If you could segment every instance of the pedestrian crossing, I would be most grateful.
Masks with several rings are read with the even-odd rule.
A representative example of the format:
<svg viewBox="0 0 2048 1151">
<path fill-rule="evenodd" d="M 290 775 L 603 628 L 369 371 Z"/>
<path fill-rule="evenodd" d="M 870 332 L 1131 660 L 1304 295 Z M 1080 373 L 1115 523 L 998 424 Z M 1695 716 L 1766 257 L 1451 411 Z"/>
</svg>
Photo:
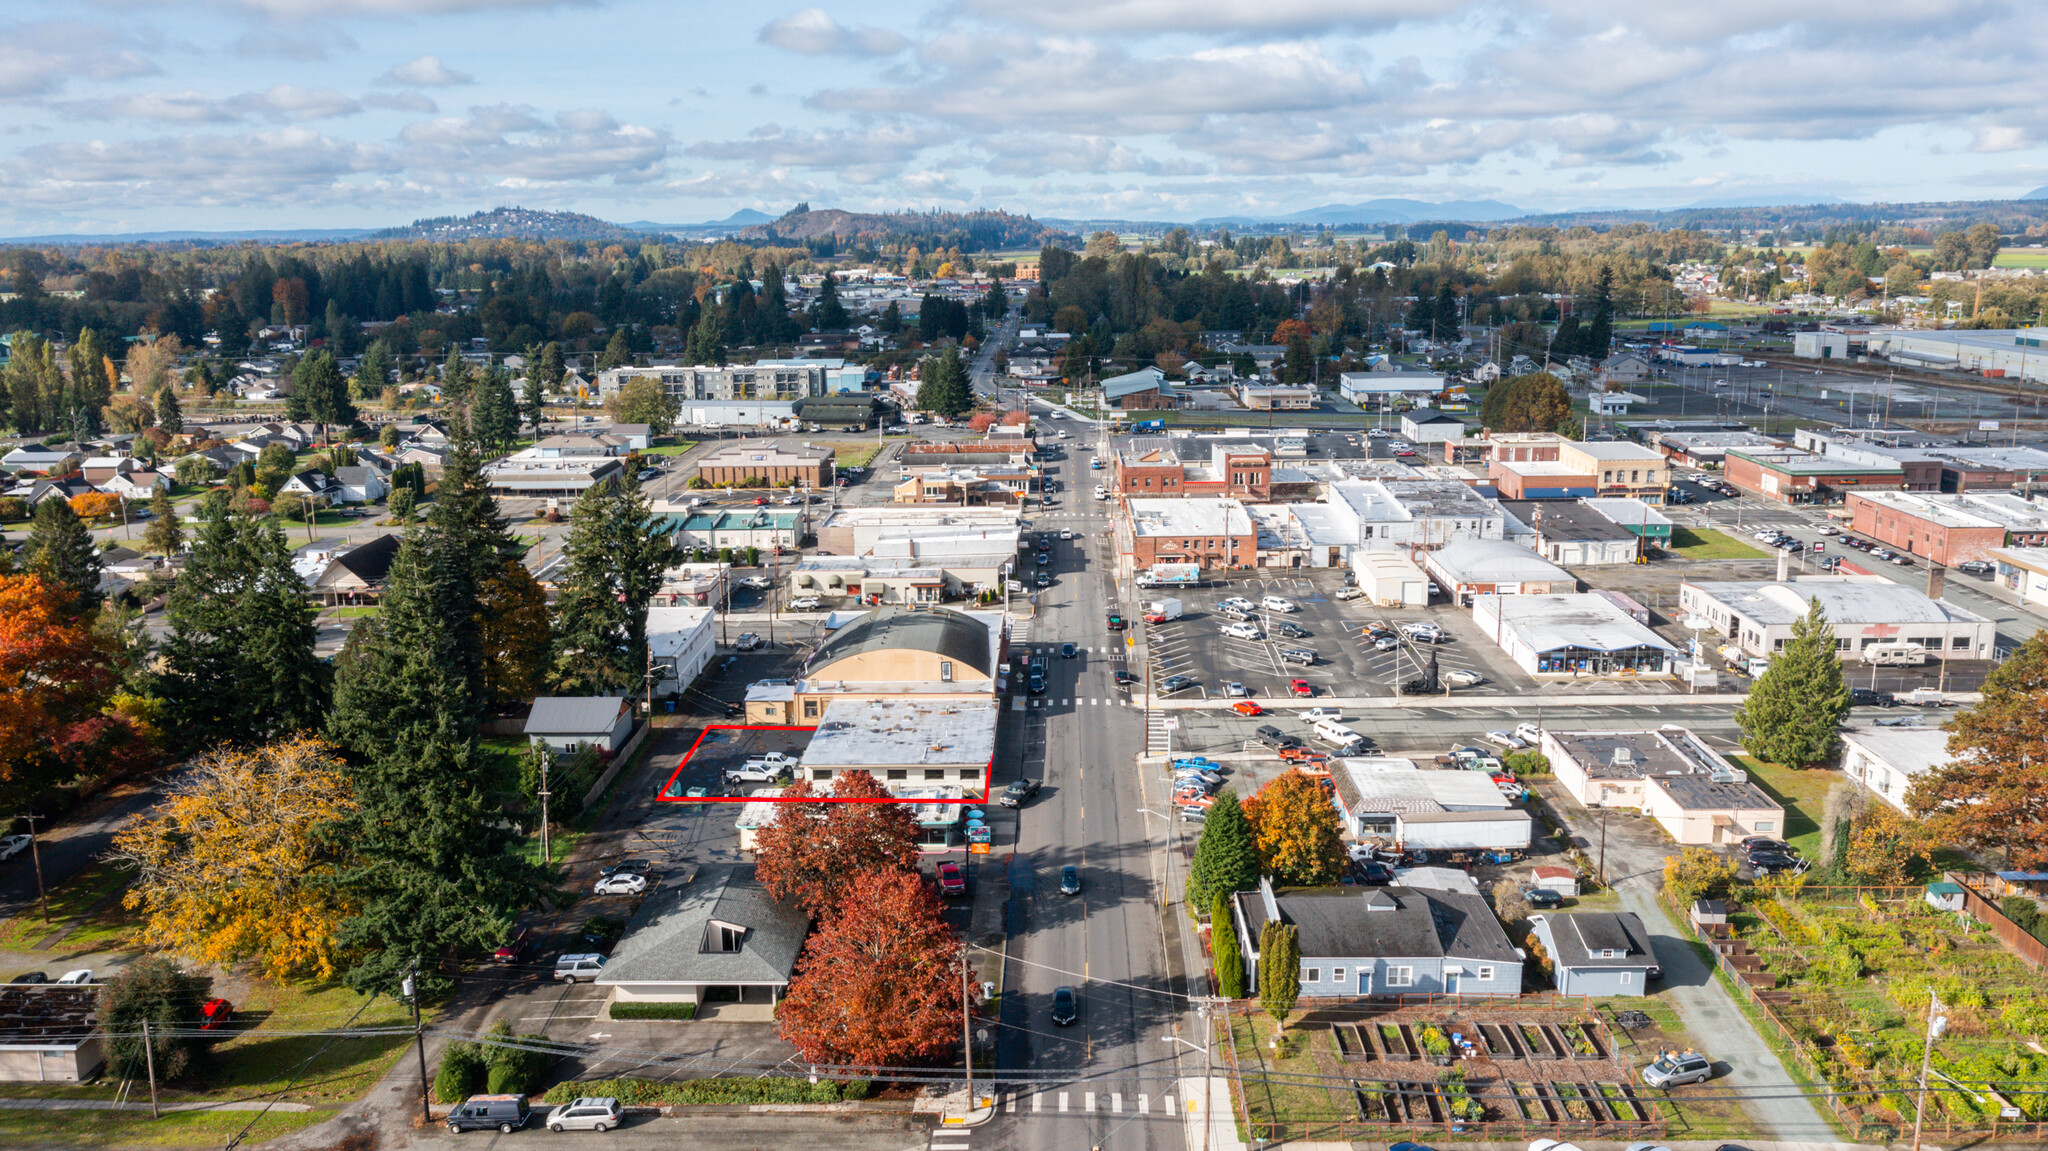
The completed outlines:
<svg viewBox="0 0 2048 1151">
<path fill-rule="evenodd" d="M 1005 1093 L 998 1103 L 1003 1114 L 1102 1114 L 1169 1119 L 1177 1117 L 1176 1098 L 1171 1092 L 1160 1094 L 1140 1093 L 1131 1096 L 1118 1092 L 1044 1090 Z"/>
<path fill-rule="evenodd" d="M 1076 645 L 1076 653 L 1080 656 L 1088 656 L 1113 662 L 1125 662 L 1129 660 L 1129 649 L 1120 642 L 1101 646 Z M 1054 658 L 1059 658 L 1061 645 L 1048 643 L 1042 644 L 1033 644 L 1018 639 L 1013 626 L 1012 647 L 1023 646 L 1034 654 Z"/>
<path fill-rule="evenodd" d="M 1126 707 L 1136 706 L 1129 700 L 1118 698 L 1069 698 L 1059 699 L 1047 697 L 1029 697 L 1029 707 L 1035 710 L 1053 707 L 1082 707 L 1093 706 Z"/>
</svg>

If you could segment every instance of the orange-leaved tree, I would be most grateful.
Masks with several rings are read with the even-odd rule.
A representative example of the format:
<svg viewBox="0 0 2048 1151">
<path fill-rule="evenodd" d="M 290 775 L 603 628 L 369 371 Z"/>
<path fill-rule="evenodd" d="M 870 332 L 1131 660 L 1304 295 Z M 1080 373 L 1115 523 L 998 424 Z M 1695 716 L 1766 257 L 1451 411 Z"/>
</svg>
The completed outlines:
<svg viewBox="0 0 2048 1151">
<path fill-rule="evenodd" d="M 2048 868 L 2048 632 L 2037 632 L 1984 680 L 1981 701 L 1950 723 L 1949 761 L 1915 778 L 1906 800 L 1911 813 L 1924 819 L 1929 837 L 1938 842 L 2002 854 L 2008 867 L 2025 870 Z"/>
<path fill-rule="evenodd" d="M 114 856 L 139 870 L 125 903 L 145 913 L 144 941 L 199 962 L 223 964 L 252 960 L 272 978 L 333 979 L 340 961 L 335 936 L 341 921 L 354 911 L 353 901 L 332 880 L 346 860 L 347 844 L 330 833 L 356 806 L 345 765 L 333 749 L 316 738 L 298 737 L 250 749 L 224 749 L 199 757 L 160 806 L 130 823 L 115 836 Z"/>
<path fill-rule="evenodd" d="M 73 594 L 32 574 L 0 575 L 0 781 L 22 781 L 39 768 L 47 769 L 53 764 L 53 738 L 67 726 L 97 714 L 117 681 L 108 640 L 94 631 L 90 620 L 78 611 Z"/>
<path fill-rule="evenodd" d="M 1267 783 L 1258 793 L 1243 803 L 1244 813 L 1254 828 L 1253 840 L 1259 855 L 1261 870 L 1277 882 L 1296 885 L 1319 885 L 1337 882 L 1344 873 L 1345 857 L 1338 815 L 1323 782 L 1297 771 L 1285 771 Z"/>
<path fill-rule="evenodd" d="M 912 872 L 880 868 L 852 876 L 838 904 L 804 946 L 787 994 L 776 1010 L 780 1036 L 810 1062 L 875 1067 L 925 1061 L 949 1053 L 960 1038 L 961 993 L 960 942 L 943 920 L 940 898 L 926 878 Z"/>
<path fill-rule="evenodd" d="M 757 879 L 774 898 L 793 902 L 818 919 L 837 907 L 854 875 L 873 870 L 915 871 L 919 855 L 916 826 L 907 804 L 896 800 L 869 772 L 852 771 L 835 778 L 829 796 L 820 796 L 802 781 L 787 790 L 776 821 L 759 832 L 756 844 Z"/>
<path fill-rule="evenodd" d="M 69 502 L 74 512 L 82 519 L 95 519 L 118 515 L 122 509 L 121 497 L 112 493 L 96 492 L 88 492 L 72 497 Z"/>
</svg>

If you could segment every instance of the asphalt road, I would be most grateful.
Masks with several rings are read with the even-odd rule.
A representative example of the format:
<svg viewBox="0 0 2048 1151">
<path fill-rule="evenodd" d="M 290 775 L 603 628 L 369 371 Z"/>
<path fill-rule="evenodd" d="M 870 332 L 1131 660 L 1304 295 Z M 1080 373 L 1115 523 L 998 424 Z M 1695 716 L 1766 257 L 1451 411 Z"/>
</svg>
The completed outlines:
<svg viewBox="0 0 2048 1151">
<path fill-rule="evenodd" d="M 61 822 L 39 821 L 37 847 L 44 885 L 52 890 L 110 849 L 114 834 L 132 817 L 155 806 L 163 797 L 171 778 L 163 778 L 141 785 L 124 786 L 65 816 Z M 38 896 L 36 859 L 25 851 L 0 864 L 0 920 L 11 916 L 36 903 Z"/>
<path fill-rule="evenodd" d="M 943 1131 L 934 1136 L 933 1147 L 1177 1149 L 1185 1145 L 1181 1127 L 1171 1120 L 1183 1047 L 1161 1041 L 1185 1015 L 1184 985 L 1169 967 L 1162 929 L 1164 819 L 1144 810 L 1165 810 L 1165 797 L 1139 777 L 1132 765 L 1144 739 L 1142 711 L 1124 704 L 1112 674 L 1124 666 L 1121 637 L 1105 630 L 1105 611 L 1117 601 L 1107 519 L 1101 504 L 1083 500 L 1057 515 L 1033 514 L 1033 529 L 1071 527 L 1079 538 L 1054 544 L 1056 584 L 1038 594 L 1037 615 L 1022 627 L 1028 647 L 1047 654 L 1047 698 L 1080 702 L 1013 713 L 1021 743 L 1007 750 L 1014 769 L 997 771 L 999 786 L 1022 774 L 1045 779 L 1044 791 L 1016 814 L 1014 854 L 1008 863 L 1010 936 L 998 1039 L 999 1079 L 997 1117 L 972 1132 Z M 1078 991 L 1079 1019 L 1069 1027 L 1052 1024 L 1050 1010 L 1054 990 L 1069 985 Z M 1078 867 L 1083 891 L 1074 897 L 1059 894 L 1060 871 L 1067 865 Z M 1086 650 L 1070 660 L 1057 655 L 1064 641 Z"/>
</svg>

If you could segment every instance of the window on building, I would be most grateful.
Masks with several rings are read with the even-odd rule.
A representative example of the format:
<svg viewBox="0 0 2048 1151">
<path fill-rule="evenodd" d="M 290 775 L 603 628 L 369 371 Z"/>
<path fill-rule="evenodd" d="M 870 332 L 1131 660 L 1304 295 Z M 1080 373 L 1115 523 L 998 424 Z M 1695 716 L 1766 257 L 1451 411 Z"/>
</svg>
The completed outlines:
<svg viewBox="0 0 2048 1151">
<path fill-rule="evenodd" d="M 1408 987 L 1414 984 L 1413 966 L 1392 966 L 1387 969 L 1387 987 Z"/>
<path fill-rule="evenodd" d="M 1970 645 L 1969 637 L 1965 636 L 1956 636 L 1952 638 L 1951 647 L 1954 650 L 1966 650 Z"/>
<path fill-rule="evenodd" d="M 940 661 L 939 665 L 941 682 L 952 682 L 954 677 L 954 664 L 950 661 Z"/>
<path fill-rule="evenodd" d="M 1341 983 L 1346 979 L 1346 969 L 1342 967 L 1336 967 L 1332 969 L 1332 982 Z"/>
<path fill-rule="evenodd" d="M 807 699 L 804 703 L 804 714 L 806 718 L 816 718 L 820 715 L 818 701 Z"/>
<path fill-rule="evenodd" d="M 891 781 L 907 781 L 908 775 L 907 769 L 887 769 L 886 774 L 886 780 Z"/>
<path fill-rule="evenodd" d="M 1494 981 L 1496 969 L 1492 966 L 1480 966 L 1475 969 L 1474 977 L 1477 981 L 1486 982 Z"/>
<path fill-rule="evenodd" d="M 928 768 L 924 770 L 924 778 L 927 780 L 943 780 L 945 777 L 945 770 Z"/>
<path fill-rule="evenodd" d="M 960 780 L 964 782 L 978 782 L 982 777 L 982 770 L 977 768 L 960 769 L 959 776 Z"/>
<path fill-rule="evenodd" d="M 1760 820 L 1755 822 L 1754 829 L 1759 833 L 1768 833 L 1774 830 L 1774 820 Z"/>
<path fill-rule="evenodd" d="M 1602 948 L 1600 958 L 1607 959 L 1618 958 L 1621 954 L 1618 950 L 1610 948 Z"/>
<path fill-rule="evenodd" d="M 1775 652 L 1783 652 L 1786 641 L 1783 637 L 1773 640 L 1773 646 L 1772 650 Z"/>
<path fill-rule="evenodd" d="M 1320 969 L 1312 967 L 1304 967 L 1302 974 L 1302 982 L 1305 984 L 1320 982 Z"/>
<path fill-rule="evenodd" d="M 1633 980 L 1633 972 L 1627 971 L 1621 971 L 1619 974 L 1619 983 L 1624 986 L 1631 985 Z"/>
<path fill-rule="evenodd" d="M 812 779 L 815 781 L 828 781 L 832 779 L 833 773 L 831 769 L 823 768 L 813 770 Z"/>
</svg>

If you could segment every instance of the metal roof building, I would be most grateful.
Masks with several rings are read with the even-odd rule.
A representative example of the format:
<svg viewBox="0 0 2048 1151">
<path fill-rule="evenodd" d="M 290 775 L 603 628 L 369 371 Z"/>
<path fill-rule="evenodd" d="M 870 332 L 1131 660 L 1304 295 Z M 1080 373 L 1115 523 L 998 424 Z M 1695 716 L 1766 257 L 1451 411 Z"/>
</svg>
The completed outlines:
<svg viewBox="0 0 2048 1151">
<path fill-rule="evenodd" d="M 1588 594 L 1484 595 L 1474 599 L 1474 623 L 1494 640 L 1524 671 L 1542 678 L 1658 678 L 1671 676 L 1677 648 L 1607 599 Z"/>
</svg>

